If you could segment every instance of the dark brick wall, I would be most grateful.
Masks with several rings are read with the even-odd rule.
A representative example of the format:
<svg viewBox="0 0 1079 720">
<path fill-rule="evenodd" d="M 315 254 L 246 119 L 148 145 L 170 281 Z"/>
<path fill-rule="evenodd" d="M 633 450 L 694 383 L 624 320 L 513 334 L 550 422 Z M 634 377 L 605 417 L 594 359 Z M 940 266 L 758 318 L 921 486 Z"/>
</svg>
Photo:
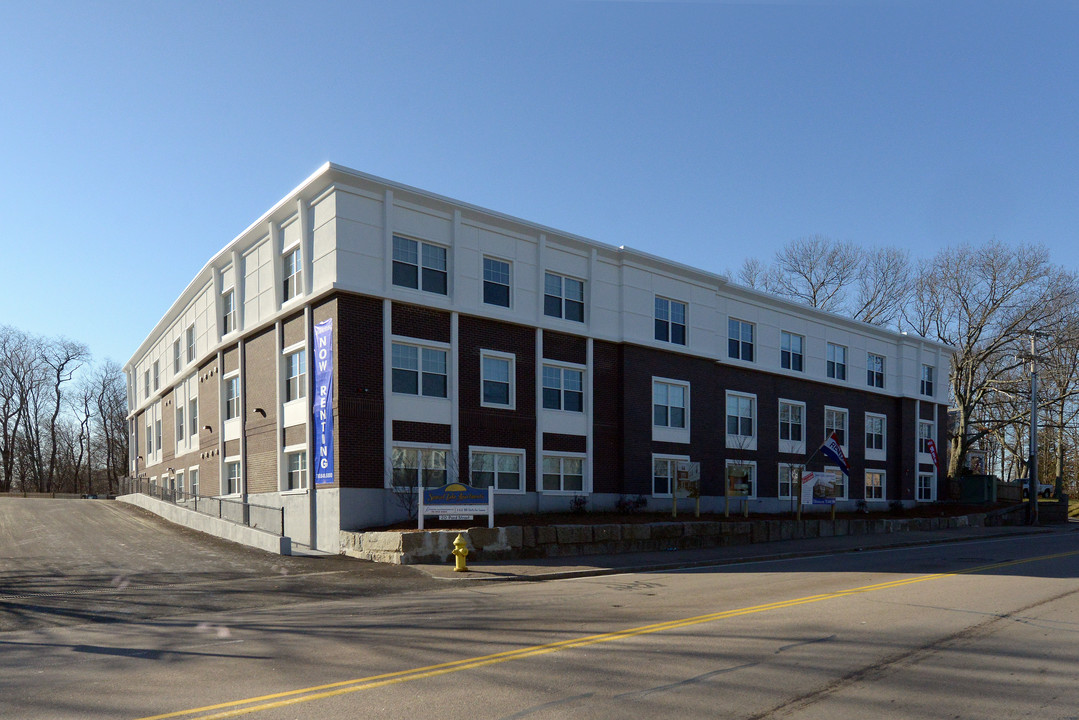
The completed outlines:
<svg viewBox="0 0 1079 720">
<path fill-rule="evenodd" d="M 623 346 L 594 339 L 593 346 L 592 389 L 593 399 L 593 491 L 599 493 L 618 493 L 627 492 L 623 488 L 623 442 L 622 437 L 623 395 L 619 390 L 623 385 Z"/>
<path fill-rule="evenodd" d="M 276 328 L 272 326 L 246 339 L 244 351 L 244 413 L 246 448 L 246 485 L 249 493 L 275 492 L 279 489 L 277 461 L 277 417 L 279 405 L 277 387 L 277 361 L 280 356 Z M 255 412 L 257 407 L 262 409 L 265 414 Z"/>
<path fill-rule="evenodd" d="M 198 369 L 199 441 L 200 494 L 211 495 L 220 493 L 219 472 L 221 426 L 219 402 L 219 384 L 221 372 L 215 357 Z M 211 430 L 204 430 L 205 426 L 209 426 Z"/>
<path fill-rule="evenodd" d="M 397 335 L 446 343 L 450 343 L 451 333 L 450 313 L 430 308 L 398 303 L 393 303 L 391 311 L 392 334 Z"/>
<path fill-rule="evenodd" d="M 484 446 L 526 450 L 527 491 L 535 491 L 536 374 L 535 351 L 535 329 L 479 318 L 460 316 L 458 323 L 458 370 L 460 417 L 460 446 L 457 450 L 463 474 L 471 446 Z M 481 350 L 490 350 L 515 354 L 515 410 L 481 407 Z"/>
<path fill-rule="evenodd" d="M 449 445 L 451 441 L 451 426 L 444 424 L 393 420 L 392 426 L 393 440 L 397 442 L 410 442 Z"/>
<path fill-rule="evenodd" d="M 284 321 L 282 327 L 283 335 L 282 348 L 291 346 L 304 341 L 305 337 L 304 328 L 304 316 L 302 312 L 291 316 Z"/>
<path fill-rule="evenodd" d="M 587 338 L 580 337 L 544 330 L 543 335 L 543 357 L 546 359 L 585 365 L 587 360 Z"/>
<path fill-rule="evenodd" d="M 543 450 L 546 452 L 561 452 L 582 453 L 586 453 L 586 437 L 582 436 L 553 433 L 543 433 Z"/>
</svg>

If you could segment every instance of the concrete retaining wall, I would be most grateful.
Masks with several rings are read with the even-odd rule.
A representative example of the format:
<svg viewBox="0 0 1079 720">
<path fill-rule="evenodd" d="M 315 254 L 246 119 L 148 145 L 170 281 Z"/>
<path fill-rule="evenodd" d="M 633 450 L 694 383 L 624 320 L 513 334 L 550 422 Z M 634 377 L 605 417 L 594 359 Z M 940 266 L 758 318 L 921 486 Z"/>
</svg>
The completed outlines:
<svg viewBox="0 0 1079 720">
<path fill-rule="evenodd" d="M 470 560 L 502 560 L 701 548 L 819 537 L 877 534 L 1003 524 L 1010 524 L 1022 514 L 975 514 L 955 517 L 895 519 L 847 519 L 759 520 L 736 522 L 659 522 L 634 524 L 518 526 L 495 528 L 471 528 L 465 531 L 342 532 L 340 546 L 343 554 L 372 561 L 399 564 L 443 563 L 450 559 L 454 539 L 461 533 L 468 543 Z"/>
<path fill-rule="evenodd" d="M 142 494 L 131 494 L 117 497 L 118 501 L 124 502 L 140 507 L 174 523 L 227 540 L 281 555 L 291 555 L 291 539 L 203 514 Z"/>
</svg>

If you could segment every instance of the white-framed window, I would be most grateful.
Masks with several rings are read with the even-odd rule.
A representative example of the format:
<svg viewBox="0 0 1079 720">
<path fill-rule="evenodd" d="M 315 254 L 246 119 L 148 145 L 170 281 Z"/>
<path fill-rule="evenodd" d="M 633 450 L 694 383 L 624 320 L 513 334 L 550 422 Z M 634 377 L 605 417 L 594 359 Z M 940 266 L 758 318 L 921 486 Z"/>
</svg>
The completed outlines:
<svg viewBox="0 0 1079 720">
<path fill-rule="evenodd" d="M 186 428 L 184 414 L 184 405 L 181 403 L 177 403 L 175 414 L 176 441 L 178 445 L 183 441 Z"/>
<path fill-rule="evenodd" d="M 227 495 L 231 495 L 240 494 L 242 487 L 241 464 L 239 459 L 226 459 L 224 464 L 225 476 L 225 480 L 222 494 Z"/>
<path fill-rule="evenodd" d="M 681 455 L 652 454 L 652 461 L 653 470 L 652 493 L 653 497 L 672 497 L 678 462 L 689 461 L 689 456 Z"/>
<path fill-rule="evenodd" d="M 483 260 L 483 303 L 504 307 L 510 307 L 511 301 L 511 265 L 507 261 L 485 256 Z"/>
<path fill-rule="evenodd" d="M 551 317 L 556 317 L 577 322 L 584 322 L 584 281 L 549 272 L 545 272 L 544 299 L 544 314 Z"/>
<path fill-rule="evenodd" d="M 781 499 L 790 499 L 798 493 L 796 469 L 798 466 L 794 464 L 784 463 L 778 463 L 778 497 Z"/>
<path fill-rule="evenodd" d="M 675 381 L 661 380 L 653 378 L 653 425 L 657 427 L 688 428 L 688 406 L 689 384 Z"/>
<path fill-rule="evenodd" d="M 285 402 L 289 402 L 306 397 L 306 354 L 304 349 L 288 353 L 285 357 Z"/>
<path fill-rule="evenodd" d="M 824 472 L 832 474 L 836 479 L 838 489 L 836 492 L 836 500 L 844 500 L 848 499 L 848 477 L 836 466 L 826 466 Z"/>
<path fill-rule="evenodd" d="M 757 466 L 756 461 L 733 460 L 727 459 L 725 463 L 725 475 L 727 479 L 727 489 L 733 488 L 735 484 L 745 484 L 747 487 L 740 497 L 757 498 L 757 492 L 756 480 L 757 476 Z"/>
<path fill-rule="evenodd" d="M 154 452 L 153 433 L 153 428 L 152 421 L 148 420 L 146 424 L 146 465 L 151 465 L 151 458 Z"/>
<path fill-rule="evenodd" d="M 392 281 L 394 285 L 411 288 L 442 295 L 448 295 L 447 251 L 445 247 L 394 235 L 393 243 Z"/>
<path fill-rule="evenodd" d="M 196 438 L 199 432 L 198 419 L 198 402 L 197 398 L 193 398 L 188 401 L 188 411 L 189 437 L 193 439 Z"/>
<path fill-rule="evenodd" d="M 298 449 L 292 449 L 286 448 L 284 461 L 285 473 L 283 490 L 299 490 L 307 487 L 307 451 L 305 447 Z"/>
<path fill-rule="evenodd" d="M 178 338 L 173 345 L 173 370 L 174 374 L 179 374 L 182 365 L 181 360 L 181 342 Z"/>
<path fill-rule="evenodd" d="M 685 303 L 667 298 L 655 296 L 655 339 L 659 341 L 682 345 L 686 345 L 687 339 L 687 307 Z"/>
<path fill-rule="evenodd" d="M 302 266 L 300 258 L 300 248 L 297 244 L 294 248 L 283 251 L 282 258 L 282 304 L 299 295 Z"/>
<path fill-rule="evenodd" d="M 489 487 L 496 491 L 502 492 L 523 493 L 525 488 L 525 451 L 520 449 L 470 447 L 470 477 L 472 486 L 484 488 Z"/>
<path fill-rule="evenodd" d="M 186 357 L 187 363 L 195 362 L 196 354 L 196 342 L 195 327 L 193 323 L 186 330 Z"/>
<path fill-rule="evenodd" d="M 834 432 L 846 455 L 848 453 L 847 435 L 848 425 L 848 413 L 846 409 L 825 406 L 825 426 L 824 439 L 827 440 Z"/>
<path fill-rule="evenodd" d="M 155 360 L 153 364 L 153 387 L 154 391 L 158 391 L 160 384 L 160 365 L 159 361 Z"/>
<path fill-rule="evenodd" d="M 918 452 L 925 455 L 930 455 L 930 450 L 929 443 L 933 440 L 934 428 L 934 422 L 925 420 L 919 420 L 918 433 Z"/>
<path fill-rule="evenodd" d="M 921 367 L 921 376 L 920 391 L 922 395 L 933 397 L 934 393 L 934 387 L 935 367 L 924 363 Z"/>
<path fill-rule="evenodd" d="M 745 361 L 752 362 L 754 358 L 754 333 L 755 327 L 752 323 L 729 317 L 728 324 L 728 356 L 733 359 L 739 359 Z"/>
<path fill-rule="evenodd" d="M 144 373 L 144 394 L 147 399 L 151 396 L 150 371 L 146 370 Z"/>
<path fill-rule="evenodd" d="M 885 360 L 884 356 L 873 353 L 867 353 L 867 385 L 871 387 L 884 388 L 885 384 Z"/>
<path fill-rule="evenodd" d="M 159 453 L 162 449 L 162 422 L 160 418 L 154 420 L 155 447 Z"/>
<path fill-rule="evenodd" d="M 228 334 L 237 329 L 236 321 L 235 293 L 234 289 L 227 289 L 222 296 L 222 335 Z"/>
<path fill-rule="evenodd" d="M 542 405 L 544 409 L 557 410 L 572 412 L 583 412 L 583 370 L 556 365 L 544 364 L 542 368 Z"/>
<path fill-rule="evenodd" d="M 175 471 L 175 479 L 176 489 L 181 498 L 185 495 L 185 480 L 184 471 L 181 469 Z"/>
<path fill-rule="evenodd" d="M 781 368 L 801 372 L 804 370 L 804 337 L 800 335 L 781 331 Z"/>
<path fill-rule="evenodd" d="M 886 459 L 886 442 L 887 420 L 886 416 L 872 413 L 865 413 L 865 455 L 866 459 L 881 460 Z"/>
<path fill-rule="evenodd" d="M 867 470 L 865 474 L 865 499 L 868 501 L 880 501 L 885 499 L 884 489 L 885 487 L 885 472 L 878 470 Z"/>
<path fill-rule="evenodd" d="M 199 491 L 199 470 L 196 466 L 188 469 L 188 477 L 190 492 L 191 496 L 197 496 Z"/>
<path fill-rule="evenodd" d="M 726 447 L 731 448 L 737 448 L 751 450 L 756 450 L 756 395 L 750 394 L 726 391 Z"/>
<path fill-rule="evenodd" d="M 585 455 L 569 454 L 552 455 L 544 454 L 542 464 L 542 491 L 547 492 L 583 492 L 585 488 L 584 476 L 585 472 Z"/>
<path fill-rule="evenodd" d="M 429 447 L 398 445 L 391 449 L 391 482 L 394 487 L 440 487 L 448 484 L 447 457 L 450 451 L 445 447 Z"/>
<path fill-rule="evenodd" d="M 238 374 L 224 379 L 225 401 L 225 420 L 231 420 L 239 417 L 240 413 L 240 386 Z"/>
<path fill-rule="evenodd" d="M 448 394 L 448 367 L 446 350 L 399 342 L 393 342 L 391 350 L 392 375 L 391 379 L 392 391 L 396 393 L 429 397 L 446 398 Z"/>
<path fill-rule="evenodd" d="M 787 400 L 779 400 L 779 451 L 787 453 L 805 453 L 805 403 Z"/>
<path fill-rule="evenodd" d="M 828 378 L 845 381 L 847 376 L 847 348 L 843 346 L 831 343 L 827 343 L 827 349 L 826 372 Z"/>
<path fill-rule="evenodd" d="M 493 407 L 511 409 L 515 408 L 515 355 L 487 350 L 482 350 L 481 355 L 481 382 L 482 388 L 481 405 L 485 407 Z"/>
<path fill-rule="evenodd" d="M 934 475 L 927 473 L 921 473 L 918 475 L 916 500 L 923 502 L 930 502 L 934 500 L 935 494 L 935 488 Z"/>
</svg>

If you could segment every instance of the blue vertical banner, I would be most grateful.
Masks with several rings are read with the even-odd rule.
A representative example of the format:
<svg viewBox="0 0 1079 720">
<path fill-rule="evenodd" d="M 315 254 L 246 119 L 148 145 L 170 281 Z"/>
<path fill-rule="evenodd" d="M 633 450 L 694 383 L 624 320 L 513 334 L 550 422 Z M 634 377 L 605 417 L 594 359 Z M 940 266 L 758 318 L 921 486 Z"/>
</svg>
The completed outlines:
<svg viewBox="0 0 1079 720">
<path fill-rule="evenodd" d="M 314 474 L 316 484 L 334 483 L 333 404 L 332 392 L 333 384 L 333 339 L 332 318 L 314 325 L 314 396 L 312 405 L 314 426 Z"/>
</svg>

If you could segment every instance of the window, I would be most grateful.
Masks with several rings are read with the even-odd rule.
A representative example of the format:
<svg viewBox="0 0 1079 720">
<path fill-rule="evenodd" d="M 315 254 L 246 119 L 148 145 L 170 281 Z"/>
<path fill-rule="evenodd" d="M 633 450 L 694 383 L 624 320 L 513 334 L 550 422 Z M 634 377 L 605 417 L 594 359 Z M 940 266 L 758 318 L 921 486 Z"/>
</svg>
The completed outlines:
<svg viewBox="0 0 1079 720">
<path fill-rule="evenodd" d="M 930 454 L 930 444 L 933 438 L 933 427 L 934 423 L 930 421 L 919 421 L 918 444 L 918 449 L 919 453 Z"/>
<path fill-rule="evenodd" d="M 144 372 L 144 379 L 145 397 L 148 398 L 151 396 L 150 375 L 149 369 Z"/>
<path fill-rule="evenodd" d="M 428 448 L 394 447 L 391 456 L 393 485 L 400 487 L 441 487 L 447 484 L 447 453 L 446 449 Z"/>
<path fill-rule="evenodd" d="M 779 439 L 796 443 L 804 443 L 804 405 L 780 400 L 779 407 Z"/>
<path fill-rule="evenodd" d="M 801 372 L 804 366 L 804 354 L 803 352 L 804 340 L 803 336 L 782 332 L 781 335 L 781 368 Z"/>
<path fill-rule="evenodd" d="M 188 470 L 188 475 L 190 487 L 190 494 L 197 497 L 199 489 L 199 470 L 196 468 L 192 468 Z"/>
<path fill-rule="evenodd" d="M 393 247 L 392 281 L 394 285 L 412 288 L 443 295 L 447 295 L 447 252 L 446 248 L 401 237 L 393 236 Z"/>
<path fill-rule="evenodd" d="M 512 409 L 514 405 L 514 356 L 485 351 L 481 356 L 482 392 L 481 405 L 486 406 L 504 407 Z"/>
<path fill-rule="evenodd" d="M 296 490 L 306 487 L 307 465 L 307 453 L 305 449 L 301 451 L 286 453 L 286 467 L 285 490 Z"/>
<path fill-rule="evenodd" d="M 753 362 L 754 346 L 754 324 L 731 318 L 728 323 L 728 354 L 730 358 Z"/>
<path fill-rule="evenodd" d="M 847 358 L 847 348 L 839 345 L 828 343 L 827 348 L 827 364 L 826 369 L 828 378 L 844 381 L 846 380 Z"/>
<path fill-rule="evenodd" d="M 745 395 L 727 392 L 727 436 L 751 438 L 755 436 L 755 396 Z"/>
<path fill-rule="evenodd" d="M 443 350 L 398 343 L 392 343 L 392 392 L 443 398 L 447 397 L 447 353 Z"/>
<path fill-rule="evenodd" d="M 162 448 L 162 423 L 160 419 L 156 419 L 154 423 L 154 428 L 155 446 L 159 452 Z"/>
<path fill-rule="evenodd" d="M 160 383 L 159 361 L 155 360 L 153 364 L 153 386 L 155 392 L 159 389 Z"/>
<path fill-rule="evenodd" d="M 653 425 L 661 427 L 686 428 L 686 397 L 688 389 L 688 385 L 653 380 Z"/>
<path fill-rule="evenodd" d="M 198 420 L 198 403 L 197 399 L 190 399 L 188 405 L 189 438 L 194 439 L 197 437 L 199 431 Z"/>
<path fill-rule="evenodd" d="M 179 374 L 181 367 L 181 342 L 178 338 L 173 345 L 173 370 L 174 374 Z"/>
<path fill-rule="evenodd" d="M 505 307 L 510 307 L 510 263 L 487 257 L 483 257 L 483 303 Z"/>
<path fill-rule="evenodd" d="M 825 440 L 834 433 L 846 453 L 847 446 L 847 421 L 848 415 L 846 409 L 830 408 L 825 407 Z"/>
<path fill-rule="evenodd" d="M 300 350 L 286 355 L 286 376 L 285 401 L 289 402 L 306 397 L 306 355 L 304 350 Z"/>
<path fill-rule="evenodd" d="M 285 302 L 298 295 L 300 291 L 300 276 L 301 272 L 300 253 L 300 248 L 297 246 L 291 250 L 285 251 L 282 258 L 283 266 L 282 302 Z"/>
<path fill-rule="evenodd" d="M 797 466 L 790 464 L 780 463 L 778 467 L 778 497 L 782 499 L 789 499 L 797 495 L 798 491 L 798 486 L 796 470 Z"/>
<path fill-rule="evenodd" d="M 238 419 L 240 412 L 239 379 L 238 375 L 225 379 L 225 420 Z"/>
<path fill-rule="evenodd" d="M 885 360 L 883 356 L 872 353 L 867 353 L 867 384 L 871 387 L 884 388 Z"/>
<path fill-rule="evenodd" d="M 547 272 L 545 278 L 544 313 L 548 316 L 561 318 L 578 322 L 584 322 L 584 282 L 579 280 Z"/>
<path fill-rule="evenodd" d="M 867 471 L 865 475 L 865 500 L 884 500 L 884 472 L 878 471 Z"/>
<path fill-rule="evenodd" d="M 655 339 L 664 342 L 669 342 L 673 344 L 686 345 L 686 304 L 656 296 L 655 301 Z"/>
<path fill-rule="evenodd" d="M 543 467 L 542 490 L 547 491 L 580 492 L 584 491 L 584 459 L 580 457 L 544 456 L 543 461 Z"/>
<path fill-rule="evenodd" d="M 222 335 L 230 333 L 236 329 L 235 306 L 235 291 L 231 289 L 225 292 L 222 297 Z"/>
<path fill-rule="evenodd" d="M 153 429 L 151 421 L 146 423 L 146 450 L 147 456 L 145 465 L 151 465 L 150 458 L 153 454 L 153 450 L 154 446 L 153 441 Z"/>
<path fill-rule="evenodd" d="M 935 368 L 930 365 L 922 364 L 920 391 L 922 395 L 930 396 L 934 396 L 934 376 Z"/>
<path fill-rule="evenodd" d="M 228 495 L 239 494 L 241 491 L 241 475 L 240 462 L 236 460 L 225 462 L 225 481 L 224 494 Z"/>
<path fill-rule="evenodd" d="M 756 497 L 756 461 L 750 461 L 726 460 L 727 489 L 732 491 L 730 495 L 754 498 Z"/>
<path fill-rule="evenodd" d="M 848 477 L 843 473 L 839 467 L 835 466 L 825 466 L 824 472 L 832 474 L 835 478 L 836 482 L 836 500 L 844 500 L 848 499 Z"/>
<path fill-rule="evenodd" d="M 184 470 L 177 470 L 175 473 L 175 478 L 176 488 L 180 496 L 183 497 L 184 493 Z"/>
<path fill-rule="evenodd" d="M 176 408 L 176 420 L 175 424 L 176 432 L 176 439 L 177 445 L 183 441 L 185 433 L 184 408 L 182 404 L 178 404 Z"/>
<path fill-rule="evenodd" d="M 542 369 L 542 404 L 544 409 L 562 410 L 572 412 L 583 412 L 583 371 L 575 369 L 548 365 L 544 365 Z"/>
<path fill-rule="evenodd" d="M 520 451 L 510 453 L 502 452 L 477 451 L 473 450 L 471 454 L 471 483 L 474 487 L 489 488 L 504 491 L 520 491 L 524 490 L 522 469 L 524 464 L 524 452 Z"/>
<path fill-rule="evenodd" d="M 688 456 L 653 455 L 653 485 L 652 492 L 653 496 L 666 497 L 672 496 L 672 490 L 678 462 L 689 460 Z"/>
<path fill-rule="evenodd" d="M 867 413 L 865 417 L 865 448 L 867 458 L 871 457 L 875 459 L 884 459 L 885 452 L 886 416 L 871 414 Z"/>
<path fill-rule="evenodd" d="M 933 501 L 934 497 L 934 478 L 932 474 L 919 474 L 917 486 L 917 501 Z"/>
<path fill-rule="evenodd" d="M 186 329 L 186 340 L 187 362 L 189 363 L 194 361 L 196 356 L 196 343 L 195 328 L 193 324 Z"/>
</svg>

